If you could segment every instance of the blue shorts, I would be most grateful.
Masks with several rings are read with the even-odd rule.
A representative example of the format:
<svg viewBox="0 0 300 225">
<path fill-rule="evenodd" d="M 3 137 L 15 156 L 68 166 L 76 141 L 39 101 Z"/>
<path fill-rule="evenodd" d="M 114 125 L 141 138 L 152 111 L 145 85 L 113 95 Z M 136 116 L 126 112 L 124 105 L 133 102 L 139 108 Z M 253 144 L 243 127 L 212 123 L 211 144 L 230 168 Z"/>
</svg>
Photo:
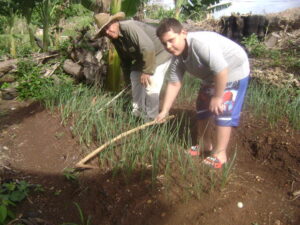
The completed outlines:
<svg viewBox="0 0 300 225">
<path fill-rule="evenodd" d="M 214 115 L 215 117 L 216 125 L 221 126 L 229 126 L 233 127 L 238 126 L 241 112 L 249 80 L 249 76 L 237 81 L 232 82 L 228 82 L 224 91 L 223 98 L 223 103 L 225 107 L 223 113 L 217 116 L 210 112 L 209 109 L 210 100 L 214 93 L 214 85 L 204 85 L 200 88 L 196 104 L 197 115 L 197 119 L 206 119 Z"/>
</svg>

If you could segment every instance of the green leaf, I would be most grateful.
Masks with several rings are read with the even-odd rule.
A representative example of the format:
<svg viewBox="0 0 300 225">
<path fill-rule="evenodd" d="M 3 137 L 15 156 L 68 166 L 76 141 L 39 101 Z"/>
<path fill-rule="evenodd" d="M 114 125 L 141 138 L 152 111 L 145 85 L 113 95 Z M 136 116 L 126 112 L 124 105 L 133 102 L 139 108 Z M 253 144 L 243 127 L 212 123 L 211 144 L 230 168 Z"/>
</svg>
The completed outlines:
<svg viewBox="0 0 300 225">
<path fill-rule="evenodd" d="M 16 216 L 11 210 L 7 209 L 7 216 L 12 219 L 16 218 Z"/>
<path fill-rule="evenodd" d="M 12 192 L 10 196 L 10 200 L 14 202 L 19 202 L 23 200 L 26 196 L 24 192 L 19 191 L 16 191 Z"/>
<path fill-rule="evenodd" d="M 130 17 L 135 15 L 139 7 L 143 1 L 144 0 L 124 0 L 122 1 L 122 5 L 121 7 L 122 11 L 126 14 L 126 17 Z"/>
<path fill-rule="evenodd" d="M 10 182 L 12 183 L 4 183 L 3 186 L 9 191 L 14 191 L 16 187 L 16 183 L 14 182 Z"/>
<path fill-rule="evenodd" d="M 7 207 L 3 205 L 0 205 L 0 222 L 2 223 L 6 220 L 7 216 Z"/>
</svg>

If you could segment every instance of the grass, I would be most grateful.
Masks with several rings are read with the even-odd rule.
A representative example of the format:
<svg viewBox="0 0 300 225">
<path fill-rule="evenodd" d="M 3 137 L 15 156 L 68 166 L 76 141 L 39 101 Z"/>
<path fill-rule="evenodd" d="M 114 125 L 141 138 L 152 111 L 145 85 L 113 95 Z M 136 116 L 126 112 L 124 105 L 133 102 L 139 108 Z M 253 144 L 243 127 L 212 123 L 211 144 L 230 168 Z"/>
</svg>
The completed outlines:
<svg viewBox="0 0 300 225">
<path fill-rule="evenodd" d="M 188 193 L 200 197 L 202 192 L 224 187 L 228 183 L 236 154 L 229 165 L 219 175 L 199 165 L 199 160 L 193 160 L 184 153 L 184 149 L 191 144 L 188 122 L 183 116 L 166 124 L 149 127 L 141 132 L 134 133 L 115 144 L 111 145 L 99 154 L 98 158 L 99 166 L 107 170 L 111 170 L 114 176 L 121 174 L 129 179 L 135 171 L 141 171 L 141 175 L 150 170 L 153 184 L 157 183 L 157 177 L 162 175 L 168 179 L 164 185 L 173 188 L 175 182 Z M 99 146 L 122 133 L 141 125 L 142 121 L 138 121 L 131 116 L 131 98 L 125 94 L 106 106 L 115 96 L 97 87 L 89 87 L 83 84 L 77 85 L 62 79 L 59 85 L 53 85 L 48 88 L 43 88 L 40 100 L 44 102 L 45 106 L 52 110 L 58 109 L 61 115 L 62 123 L 70 125 L 74 136 L 78 137 L 80 143 L 88 146 L 95 145 Z M 282 118 L 288 118 L 296 128 L 300 126 L 298 117 L 299 107 L 299 93 L 286 88 L 277 88 L 270 85 L 258 83 L 253 80 L 250 85 L 245 102 L 246 107 L 250 108 L 258 118 L 264 116 L 273 124 Z M 194 104 L 201 83 L 199 80 L 187 75 L 184 79 L 184 85 L 177 99 L 178 104 Z M 182 135 L 183 130 L 188 134 Z"/>
<path fill-rule="evenodd" d="M 64 223 L 61 225 L 90 225 L 91 223 L 91 216 L 88 216 L 86 219 L 83 212 L 79 204 L 75 202 L 74 203 L 75 207 L 76 206 L 80 219 L 80 224 L 74 223 Z"/>
<path fill-rule="evenodd" d="M 236 155 L 228 166 L 219 174 L 200 165 L 198 160 L 192 159 L 184 153 L 187 146 L 191 146 L 191 140 L 180 133 L 185 129 L 190 137 L 189 125 L 183 116 L 165 124 L 149 127 L 141 132 L 134 133 L 109 146 L 98 155 L 99 168 L 112 171 L 113 177 L 121 174 L 129 179 L 134 172 L 140 171 L 142 177 L 147 171 L 151 171 L 152 184 L 156 183 L 161 175 L 169 180 L 163 184 L 167 187 L 174 188 L 174 182 L 187 194 L 183 196 L 195 196 L 200 198 L 203 191 L 210 191 L 218 188 L 222 188 L 228 183 Z M 130 97 L 123 95 L 107 106 L 106 104 L 115 97 L 98 87 L 89 87 L 83 84 L 77 85 L 64 81 L 59 85 L 55 85 L 43 90 L 42 100 L 48 109 L 54 110 L 59 109 L 63 124 L 71 125 L 74 136 L 78 137 L 80 143 L 89 146 L 93 144 L 99 146 L 122 133 L 138 126 L 142 123 L 131 116 Z M 246 106 L 252 108 L 257 116 L 265 115 L 271 123 L 285 116 L 290 116 L 296 125 L 300 119 L 296 116 L 299 109 L 299 96 L 291 98 L 288 90 L 280 89 L 273 87 L 252 82 L 249 88 L 246 100 Z M 179 103 L 192 104 L 196 98 L 200 82 L 194 82 L 193 78 L 185 76 L 184 85 L 178 100 Z M 292 104 L 284 104 L 288 101 Z"/>
<path fill-rule="evenodd" d="M 183 80 L 183 86 L 181 90 L 177 99 L 178 104 L 183 104 L 181 103 L 188 104 L 194 104 L 195 100 L 196 100 L 201 83 L 201 80 L 194 77 L 186 73 Z"/>
<path fill-rule="evenodd" d="M 294 91 L 290 88 L 279 88 L 271 85 L 258 83 L 254 79 L 250 83 L 248 91 L 246 98 L 246 107 L 251 110 L 252 113 L 259 118 L 265 117 L 273 126 L 277 122 L 282 119 L 288 119 L 291 125 L 296 129 L 300 129 L 300 120 L 299 116 L 300 104 L 300 91 Z"/>
<path fill-rule="evenodd" d="M 205 185 L 211 185 L 207 183 L 203 184 L 204 178 L 200 179 L 201 176 L 206 176 L 206 170 L 198 170 L 199 159 L 196 163 L 185 153 L 186 146 L 190 146 L 192 142 L 179 134 L 181 129 L 189 130 L 189 126 L 186 122 L 183 116 L 165 124 L 155 125 L 144 130 L 130 135 L 122 139 L 116 144 L 111 145 L 99 154 L 98 159 L 100 168 L 112 171 L 114 176 L 121 175 L 129 179 L 134 172 L 140 171 L 142 176 L 150 171 L 153 185 L 157 182 L 157 177 L 161 175 L 169 178 L 176 170 L 175 176 L 191 186 L 193 190 L 191 193 L 199 193 Z M 49 109 L 53 110 L 58 109 L 61 115 L 62 123 L 71 125 L 73 134 L 77 137 L 81 143 L 89 146 L 92 144 L 99 146 L 120 134 L 141 125 L 144 121 L 139 121 L 130 115 L 131 107 L 128 103 L 128 97 L 122 96 L 108 106 L 105 105 L 115 96 L 113 96 L 96 87 L 88 87 L 84 85 L 76 85 L 66 82 L 57 86 L 53 86 L 43 90 L 43 102 Z"/>
</svg>

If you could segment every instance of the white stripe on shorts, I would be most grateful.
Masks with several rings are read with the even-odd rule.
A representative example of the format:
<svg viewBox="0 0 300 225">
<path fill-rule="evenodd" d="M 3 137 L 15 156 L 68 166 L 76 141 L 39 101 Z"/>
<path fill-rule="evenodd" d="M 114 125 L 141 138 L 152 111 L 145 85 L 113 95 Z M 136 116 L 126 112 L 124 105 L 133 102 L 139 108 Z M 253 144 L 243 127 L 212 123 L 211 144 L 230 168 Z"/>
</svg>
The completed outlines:
<svg viewBox="0 0 300 225">
<path fill-rule="evenodd" d="M 217 120 L 232 120 L 232 118 L 224 117 L 220 117 L 222 118 L 217 118 Z"/>
</svg>

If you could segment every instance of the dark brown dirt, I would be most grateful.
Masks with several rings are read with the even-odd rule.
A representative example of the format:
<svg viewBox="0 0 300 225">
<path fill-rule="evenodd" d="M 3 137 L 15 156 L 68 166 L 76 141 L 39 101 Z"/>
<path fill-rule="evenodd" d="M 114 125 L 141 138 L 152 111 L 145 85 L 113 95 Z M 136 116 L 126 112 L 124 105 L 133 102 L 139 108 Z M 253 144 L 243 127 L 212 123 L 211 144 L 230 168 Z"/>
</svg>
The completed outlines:
<svg viewBox="0 0 300 225">
<path fill-rule="evenodd" d="M 72 182 L 66 179 L 62 171 L 66 168 L 72 168 L 86 152 L 86 148 L 79 145 L 77 140 L 72 135 L 69 126 L 61 124 L 58 114 L 46 111 L 37 103 L 20 103 L 12 101 L 0 103 L 0 140 L 2 171 L 2 181 L 6 179 L 19 179 L 25 180 L 32 184 L 39 184 L 43 186 L 45 192 L 32 192 L 29 196 L 16 210 L 25 217 L 38 217 L 57 225 L 66 222 L 73 222 L 77 224 L 85 224 L 86 220 L 81 223 L 78 211 L 74 203 L 78 203 L 85 216 L 91 216 L 91 225 L 160 225 L 164 224 L 175 225 L 191 224 L 216 225 L 248 225 L 293 225 L 300 224 L 300 198 L 292 201 L 291 192 L 300 189 L 300 157 L 299 132 L 292 129 L 285 120 L 271 127 L 262 117 L 258 122 L 247 110 L 243 113 L 241 126 L 234 131 L 230 146 L 230 156 L 237 149 L 237 156 L 229 183 L 221 190 L 215 190 L 201 195 L 200 199 L 194 198 L 182 198 L 182 190 L 173 188 L 172 193 L 166 194 L 164 185 L 158 184 L 152 187 L 150 173 L 141 175 L 138 170 L 130 180 L 126 180 L 121 176 L 113 176 L 111 171 L 92 170 L 82 172 L 77 181 Z M 237 208 L 237 202 L 243 202 L 243 208 Z M 182 111 L 177 108 L 176 113 Z"/>
</svg>

